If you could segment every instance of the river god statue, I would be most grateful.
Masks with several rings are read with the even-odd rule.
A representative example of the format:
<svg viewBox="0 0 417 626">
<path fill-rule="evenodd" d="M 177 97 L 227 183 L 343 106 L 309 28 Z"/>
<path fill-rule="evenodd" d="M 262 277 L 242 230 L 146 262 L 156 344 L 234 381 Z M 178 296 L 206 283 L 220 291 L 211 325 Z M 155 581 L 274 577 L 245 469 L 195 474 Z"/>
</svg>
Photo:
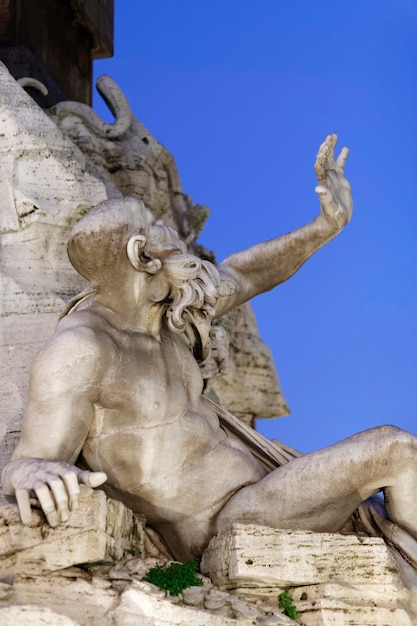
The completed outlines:
<svg viewBox="0 0 417 626">
<path fill-rule="evenodd" d="M 189 253 L 175 231 L 156 220 L 138 199 L 126 198 L 102 202 L 74 227 L 68 245 L 69 258 L 76 271 L 88 280 L 92 290 L 73 301 L 59 323 L 56 331 L 35 360 L 31 374 L 29 403 L 24 415 L 21 441 L 2 475 L 3 492 L 16 496 L 23 524 L 31 520 L 31 498 L 36 498 L 52 527 L 67 519 L 78 504 L 79 483 L 103 487 L 109 495 L 144 515 L 176 560 L 199 558 L 213 535 L 235 522 L 258 524 L 279 528 L 337 531 L 364 500 L 383 489 L 387 518 L 411 537 L 417 538 L 417 438 L 392 426 L 373 428 L 325 449 L 273 466 L 261 450 L 274 448 L 255 433 L 240 434 L 224 421 L 225 412 L 203 396 L 203 380 L 199 365 L 210 359 L 211 320 L 290 278 L 313 253 L 336 236 L 351 219 L 352 205 L 350 186 L 344 176 L 347 148 L 334 158 L 336 135 L 329 135 L 320 148 L 315 165 L 321 213 L 309 224 L 293 232 L 234 254 L 217 267 Z"/>
</svg>

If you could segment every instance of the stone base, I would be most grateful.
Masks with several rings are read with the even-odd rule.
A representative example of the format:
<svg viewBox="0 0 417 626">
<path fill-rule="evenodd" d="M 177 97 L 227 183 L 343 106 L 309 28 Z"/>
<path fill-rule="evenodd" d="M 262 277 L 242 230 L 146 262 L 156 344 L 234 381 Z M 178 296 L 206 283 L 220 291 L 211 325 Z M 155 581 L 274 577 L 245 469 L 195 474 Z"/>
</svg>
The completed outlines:
<svg viewBox="0 0 417 626">
<path fill-rule="evenodd" d="M 16 505 L 4 496 L 0 501 L 0 549 L 3 582 L 0 582 L 0 625 L 37 623 L 88 626 L 168 626 L 189 624 L 207 626 L 269 624 L 299 624 L 305 626 L 410 626 L 416 623 L 407 611 L 408 593 L 401 581 L 396 562 L 391 552 L 380 539 L 335 534 L 282 531 L 255 526 L 235 525 L 229 530 L 213 538 L 203 557 L 201 569 L 212 579 L 203 578 L 203 586 L 186 589 L 178 598 L 170 598 L 151 584 L 142 581 L 143 575 L 159 561 L 144 556 L 144 522 L 120 503 L 107 498 L 103 492 L 82 487 L 80 507 L 67 523 L 55 529 L 49 528 L 39 511 L 34 511 L 32 525 L 24 527 L 20 522 Z M 278 606 L 278 595 L 288 588 L 299 616 L 295 622 L 282 614 Z"/>
<path fill-rule="evenodd" d="M 0 607 L 0 626 L 26 626 L 30 625 L 33 626 L 37 625 L 48 626 L 80 626 L 80 623 L 74 621 L 67 616 L 55 612 L 47 607 L 40 607 L 36 605 L 25 605 L 19 606 Z"/>
<path fill-rule="evenodd" d="M 408 593 L 403 584 L 394 556 L 382 539 L 349 535 L 277 530 L 256 526 L 237 525 L 213 538 L 203 557 L 201 568 L 203 573 L 209 575 L 215 584 L 222 589 L 236 589 L 240 596 L 274 600 L 285 588 L 290 588 L 290 594 L 299 613 L 299 623 L 305 626 L 318 626 L 361 625 L 412 626 L 413 622 L 404 608 L 408 600 Z"/>
<path fill-rule="evenodd" d="M 25 526 L 21 523 L 17 506 L 10 498 L 0 495 L 0 581 L 11 582 L 16 575 L 35 576 L 63 569 L 78 564 L 121 559 L 133 547 L 138 556 L 144 556 L 144 519 L 135 515 L 121 503 L 107 498 L 104 492 L 81 486 L 79 509 L 71 514 L 69 521 L 55 528 L 50 527 L 40 511 L 33 510 L 31 525 Z"/>
</svg>

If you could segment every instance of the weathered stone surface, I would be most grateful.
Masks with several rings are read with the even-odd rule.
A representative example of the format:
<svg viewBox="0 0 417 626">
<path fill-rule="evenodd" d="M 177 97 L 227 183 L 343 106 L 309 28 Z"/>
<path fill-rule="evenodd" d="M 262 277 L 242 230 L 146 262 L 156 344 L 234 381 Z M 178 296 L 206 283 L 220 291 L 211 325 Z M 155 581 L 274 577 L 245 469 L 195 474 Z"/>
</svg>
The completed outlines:
<svg viewBox="0 0 417 626">
<path fill-rule="evenodd" d="M 235 524 L 232 528 L 213 538 L 204 554 L 202 562 L 202 571 L 207 574 L 220 586 L 228 587 L 243 586 L 297 586 L 324 583 L 331 581 L 354 585 L 371 582 L 375 584 L 400 584 L 399 574 L 394 558 L 382 539 L 326 533 L 316 533 L 305 531 L 284 531 L 259 526 Z"/>
<path fill-rule="evenodd" d="M 231 626 L 237 623 L 243 626 L 251 626 L 259 622 L 255 621 L 259 612 L 242 603 L 239 616 L 239 607 L 234 611 L 235 617 L 228 617 L 229 608 L 225 606 L 225 602 L 215 610 L 211 612 L 197 608 L 180 605 L 169 602 L 161 593 L 150 593 L 149 586 L 144 583 L 138 582 L 125 590 L 121 597 L 120 603 L 114 611 L 110 611 L 108 616 L 112 618 L 114 626 L 136 626 L 140 618 L 140 625 L 147 626 L 183 626 L 188 623 L 197 626 Z M 295 624 L 295 622 L 278 613 L 273 616 L 275 624 Z"/>
<path fill-rule="evenodd" d="M 88 581 L 80 579 L 73 579 L 64 577 L 18 576 L 14 584 L 14 603 L 36 605 L 40 607 L 47 607 L 62 614 L 67 616 L 83 626 L 101 626 L 109 623 L 105 618 L 107 612 L 118 604 L 119 593 L 112 588 L 103 588 L 92 584 Z"/>
<path fill-rule="evenodd" d="M 50 575 L 43 577 L 33 577 L 17 576 L 14 585 L 14 603 L 19 604 L 30 604 L 49 608 L 69 617 L 82 626 L 135 626 L 139 623 L 146 626 L 180 626 L 188 624 L 210 626 L 230 625 L 237 624 L 244 626 L 263 623 L 284 624 L 296 624 L 278 610 L 275 603 L 275 609 L 267 608 L 252 604 L 227 593 L 219 592 L 211 587 L 198 588 L 201 601 L 197 604 L 186 602 L 184 598 L 166 597 L 164 593 L 152 585 L 137 580 L 126 582 L 123 588 L 119 588 L 116 580 L 106 585 L 107 580 L 84 580 L 78 577 L 73 579 L 60 575 L 54 576 Z"/>
<path fill-rule="evenodd" d="M 71 227 L 90 207 L 106 197 L 105 185 L 85 171 L 85 158 L 75 145 L 66 138 L 46 114 L 14 80 L 0 62 L 0 196 L 1 210 L 0 233 L 1 256 L 0 263 L 0 440 L 5 441 L 6 432 L 12 433 L 12 438 L 0 449 L 0 468 L 8 460 L 23 409 L 26 404 L 30 364 L 40 347 L 52 333 L 55 327 L 57 316 L 67 298 L 84 288 L 84 284 L 70 266 L 66 253 L 66 242 Z"/>
<path fill-rule="evenodd" d="M 36 626 L 79 626 L 79 622 L 76 622 L 67 616 L 54 611 L 47 607 L 41 607 L 34 605 L 25 605 L 19 606 L 0 607 L 0 626 Z"/>
<path fill-rule="evenodd" d="M 296 607 L 300 614 L 300 622 L 306 626 L 360 624 L 371 626 L 382 624 L 389 626 L 412 626 L 412 619 L 406 609 L 409 602 L 409 595 L 403 584 L 394 556 L 382 539 L 349 535 L 276 530 L 257 526 L 236 525 L 212 539 L 202 559 L 201 568 L 221 588 L 236 589 L 239 594 L 246 598 L 258 597 L 267 600 L 276 597 L 280 592 L 289 587 Z"/>
<path fill-rule="evenodd" d="M 16 604 L 35 605 L 49 608 L 69 617 L 83 626 L 127 626 L 140 623 L 150 626 L 201 624 L 216 626 L 222 624 L 253 624 L 257 623 L 294 624 L 294 622 L 283 615 L 277 606 L 276 596 L 272 603 L 262 604 L 257 601 L 247 601 L 232 594 L 215 589 L 209 579 L 203 577 L 203 586 L 186 589 L 179 597 L 170 597 L 153 585 L 141 581 L 142 576 L 155 564 L 153 559 L 142 559 L 134 558 L 120 561 L 115 568 L 110 568 L 105 571 L 101 565 L 102 578 L 97 576 L 100 566 L 86 566 L 83 570 L 73 567 L 43 576 L 33 576 L 17 575 L 14 582 L 12 603 Z"/>
<path fill-rule="evenodd" d="M 75 107 L 70 103 L 60 103 L 59 108 L 50 110 L 49 114 L 59 127 L 87 157 L 86 166 L 90 172 L 103 181 L 111 198 L 117 189 L 119 194 L 136 197 L 142 200 L 155 216 L 166 224 L 176 229 L 187 243 L 194 241 L 202 229 L 209 214 L 208 207 L 194 204 L 191 198 L 183 192 L 178 170 L 173 156 L 149 131 L 137 118 L 133 117 L 128 130 L 115 140 L 102 133 L 89 122 L 90 111 L 85 107 Z M 123 101 L 124 97 L 116 85 L 109 85 L 117 100 Z M 102 87 L 106 90 L 105 80 Z"/>
<path fill-rule="evenodd" d="M 16 504 L 10 504 L 4 496 L 0 502 L 0 579 L 8 581 L 12 580 L 17 574 L 36 575 L 63 569 L 78 564 L 120 559 L 127 553 L 134 551 L 139 556 L 144 556 L 144 520 L 134 514 L 121 503 L 106 498 L 104 492 L 81 486 L 80 508 L 72 514 L 68 522 L 52 529 L 39 511 L 33 511 L 33 522 L 29 527 L 21 524 Z"/>
<path fill-rule="evenodd" d="M 293 588 L 291 595 L 300 614 L 300 622 L 306 626 L 314 626 L 329 625 L 334 626 L 350 624 L 374 626 L 380 624 L 388 626 L 412 626 L 413 622 L 409 615 L 401 605 L 402 601 L 406 602 L 405 591 L 398 588 L 394 585 L 364 584 L 356 587 L 330 583 Z"/>
<path fill-rule="evenodd" d="M 328 583 L 295 587 L 291 589 L 291 595 L 297 606 L 302 610 L 303 605 L 317 603 L 325 599 L 334 601 L 343 604 L 347 604 L 359 606 L 372 605 L 383 607 L 388 609 L 397 608 L 399 601 L 406 601 L 406 592 L 395 584 L 384 584 L 364 583 L 354 586 L 330 582 Z"/>
<path fill-rule="evenodd" d="M 305 626 L 409 626 L 413 626 L 413 623 L 404 609 L 390 609 L 382 607 L 358 606 L 353 608 L 351 605 L 331 600 L 321 600 L 315 604 L 313 611 L 310 607 L 307 611 L 300 610 L 300 614 L 299 623 Z"/>
<path fill-rule="evenodd" d="M 229 366 L 225 374 L 209 379 L 207 383 L 207 393 L 213 391 L 227 409 L 246 423 L 253 424 L 253 420 L 258 417 L 268 418 L 289 415 L 289 409 L 282 393 L 275 369 L 271 352 L 260 337 L 255 317 L 250 304 L 245 304 L 227 315 L 224 323 L 230 332 L 229 361 Z"/>
<path fill-rule="evenodd" d="M 389 551 L 380 541 L 335 535 L 278 531 L 262 528 L 237 525 L 232 530 L 213 540 L 203 560 L 203 568 L 207 569 L 207 561 L 215 559 L 214 551 L 218 551 L 223 577 L 233 589 L 229 592 L 215 588 L 207 578 L 203 578 L 203 586 L 187 589 L 177 598 L 166 598 L 164 593 L 155 587 L 140 580 L 145 573 L 157 563 L 155 559 L 125 558 L 116 564 L 88 565 L 83 568 L 71 567 L 55 572 L 41 575 L 24 570 L 15 577 L 13 586 L 2 584 L 3 603 L 47 607 L 70 618 L 82 626 L 132 626 L 138 623 L 148 626 L 160 626 L 194 624 L 215 625 L 226 624 L 295 624 L 278 609 L 277 597 L 288 586 L 299 616 L 297 623 L 307 626 L 377 626 L 412 626 L 413 622 L 406 610 L 407 593 L 400 581 Z M 6 503 L 1 511 L 12 527 L 16 523 L 16 509 Z M 95 508 L 98 528 L 114 527 L 118 524 L 113 516 L 109 524 Z M 369 578 L 370 549 L 374 559 L 377 551 L 381 553 L 375 563 L 375 575 Z M 50 543 L 47 536 L 44 543 L 52 550 L 65 550 L 69 546 Z M 285 572 L 287 562 L 290 572 L 300 569 L 290 582 Z M 19 537 L 21 544 L 31 544 L 31 536 Z M 236 575 L 240 562 L 242 571 L 251 570 L 252 574 Z M 295 583 L 294 579 L 305 580 L 305 584 Z M 260 553 L 262 542 L 266 553 Z M 95 513 L 90 506 L 90 518 Z M 68 545 L 73 546 L 70 534 Z M 275 546 L 270 534 L 275 535 Z M 316 582 L 327 577 L 327 582 Z M 229 563 L 229 576 L 225 572 Z M 112 558 L 107 552 L 105 559 Z M 282 573 L 278 578 L 279 566 Z"/>
</svg>

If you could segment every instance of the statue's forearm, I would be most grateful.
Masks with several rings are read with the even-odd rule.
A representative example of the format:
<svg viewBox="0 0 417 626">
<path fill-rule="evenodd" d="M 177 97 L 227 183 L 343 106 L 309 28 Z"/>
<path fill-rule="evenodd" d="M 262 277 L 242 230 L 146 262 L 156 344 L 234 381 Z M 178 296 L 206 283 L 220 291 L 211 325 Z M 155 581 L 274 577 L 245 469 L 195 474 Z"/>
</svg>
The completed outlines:
<svg viewBox="0 0 417 626">
<path fill-rule="evenodd" d="M 238 285 L 234 306 L 248 300 L 258 294 L 269 290 L 288 279 L 321 247 L 336 236 L 340 231 L 329 224 L 320 214 L 315 220 L 297 230 L 269 241 L 259 244 L 230 256 L 221 264 L 220 269 L 233 276 Z"/>
</svg>

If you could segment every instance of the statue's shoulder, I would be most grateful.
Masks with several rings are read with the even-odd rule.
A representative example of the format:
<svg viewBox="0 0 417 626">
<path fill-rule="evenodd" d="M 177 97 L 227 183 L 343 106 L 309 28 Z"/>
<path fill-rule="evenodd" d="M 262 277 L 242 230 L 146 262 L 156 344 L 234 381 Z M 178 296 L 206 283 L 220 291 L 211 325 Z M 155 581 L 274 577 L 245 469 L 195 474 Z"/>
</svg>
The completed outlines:
<svg viewBox="0 0 417 626">
<path fill-rule="evenodd" d="M 95 330 L 87 324 L 77 323 L 73 320 L 71 324 L 65 323 L 59 324 L 56 331 L 40 351 L 32 363 L 30 378 L 30 392 L 31 398 L 47 398 L 59 394 L 65 399 L 67 393 L 75 393 L 79 396 L 89 394 L 91 390 L 96 388 L 108 367 L 110 350 L 103 349 L 102 343 Z"/>
<path fill-rule="evenodd" d="M 56 365 L 61 362 L 65 362 L 68 368 L 72 362 L 79 362 L 83 360 L 90 363 L 103 358 L 103 354 L 108 350 L 109 339 L 107 334 L 103 332 L 102 326 L 94 313 L 84 311 L 80 311 L 65 317 L 60 320 L 54 333 L 48 341 L 43 347 L 35 360 L 35 364 L 48 362 L 51 366 Z"/>
</svg>

